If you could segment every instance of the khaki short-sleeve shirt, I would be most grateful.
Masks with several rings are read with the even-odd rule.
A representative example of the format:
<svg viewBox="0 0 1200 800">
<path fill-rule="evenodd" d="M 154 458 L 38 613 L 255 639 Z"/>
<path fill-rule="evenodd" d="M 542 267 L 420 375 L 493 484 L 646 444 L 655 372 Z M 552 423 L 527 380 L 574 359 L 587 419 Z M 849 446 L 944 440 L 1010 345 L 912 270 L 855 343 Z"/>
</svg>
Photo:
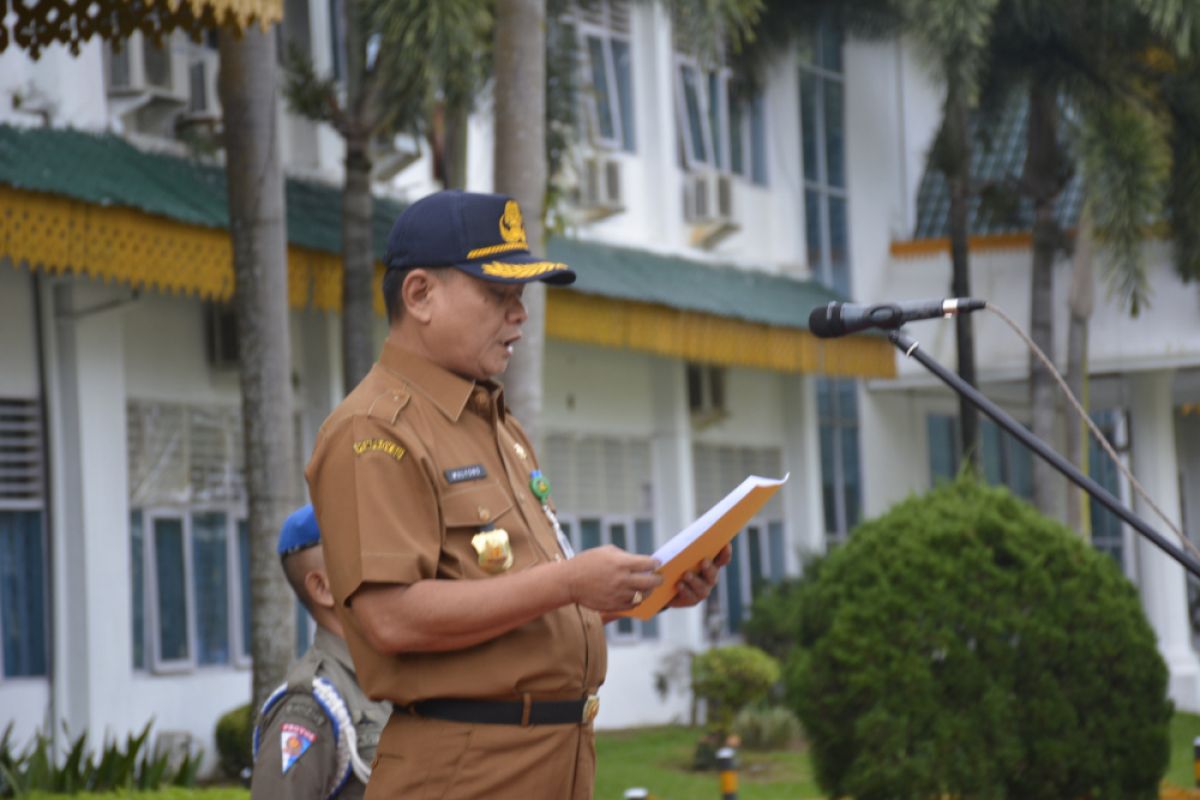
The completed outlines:
<svg viewBox="0 0 1200 800">
<path fill-rule="evenodd" d="M 564 557 L 551 522 L 530 485 L 537 458 L 517 421 L 506 413 L 499 386 L 465 380 L 388 341 L 379 362 L 322 425 L 306 474 L 320 528 L 331 586 L 360 682 L 369 696 L 403 705 L 434 698 L 516 699 L 528 694 L 537 699 L 574 699 L 597 690 L 606 673 L 606 650 L 600 615 L 575 605 L 563 606 L 490 641 L 457 651 L 387 655 L 371 649 L 349 609 L 356 591 L 366 583 L 411 584 L 421 580 L 488 580 L 506 571 L 519 571 Z M 512 564 L 499 573 L 494 559 L 486 569 L 471 539 L 488 529 L 506 532 L 512 556 Z"/>
</svg>

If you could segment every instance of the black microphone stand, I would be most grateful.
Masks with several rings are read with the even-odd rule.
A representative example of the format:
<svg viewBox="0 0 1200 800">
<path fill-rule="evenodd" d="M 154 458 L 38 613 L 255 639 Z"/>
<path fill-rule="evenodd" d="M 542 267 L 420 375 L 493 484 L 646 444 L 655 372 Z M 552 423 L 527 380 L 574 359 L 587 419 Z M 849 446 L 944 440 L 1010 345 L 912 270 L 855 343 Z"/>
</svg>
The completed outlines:
<svg viewBox="0 0 1200 800">
<path fill-rule="evenodd" d="M 919 343 L 900 329 L 889 332 L 889 340 L 904 354 L 915 359 L 946 384 L 965 398 L 1035 453 L 1149 540 L 1194 576 L 1200 579 L 1200 561 L 1167 540 L 1105 489 L 1052 449 L 980 392 L 919 348 Z"/>
</svg>

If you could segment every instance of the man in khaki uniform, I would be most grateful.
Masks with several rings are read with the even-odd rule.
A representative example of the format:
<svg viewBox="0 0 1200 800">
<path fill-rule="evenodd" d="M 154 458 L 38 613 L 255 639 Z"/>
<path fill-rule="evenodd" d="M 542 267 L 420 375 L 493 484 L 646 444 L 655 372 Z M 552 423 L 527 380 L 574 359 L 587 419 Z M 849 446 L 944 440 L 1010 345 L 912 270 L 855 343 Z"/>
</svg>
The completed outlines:
<svg viewBox="0 0 1200 800">
<path fill-rule="evenodd" d="M 328 586 L 319 531 L 311 504 L 289 515 L 281 531 L 278 546 L 282 565 L 291 587 L 318 625 L 314 639 L 304 656 L 289 670 L 286 682 L 269 697 L 260 712 L 254 738 L 255 761 L 250 794 L 256 800 L 355 800 L 363 797 L 377 743 L 391 712 L 390 702 L 372 702 L 359 687 Z"/>
<path fill-rule="evenodd" d="M 518 204 L 506 196 L 444 192 L 417 201 L 400 216 L 391 232 L 383 288 L 391 329 L 380 360 L 323 425 L 306 474 L 324 538 L 333 595 L 362 684 L 369 696 L 390 699 L 397 707 L 380 741 L 367 798 L 592 798 L 595 765 L 593 723 L 606 666 L 604 615 L 632 608 L 661 581 L 653 559 L 605 546 L 574 555 L 557 525 L 547 483 L 524 431 L 505 409 L 503 390 L 492 380 L 505 370 L 527 315 L 520 299 L 525 282 L 571 283 L 575 272 L 529 254 Z M 729 551 L 681 580 L 674 606 L 694 605 L 709 594 Z"/>
</svg>

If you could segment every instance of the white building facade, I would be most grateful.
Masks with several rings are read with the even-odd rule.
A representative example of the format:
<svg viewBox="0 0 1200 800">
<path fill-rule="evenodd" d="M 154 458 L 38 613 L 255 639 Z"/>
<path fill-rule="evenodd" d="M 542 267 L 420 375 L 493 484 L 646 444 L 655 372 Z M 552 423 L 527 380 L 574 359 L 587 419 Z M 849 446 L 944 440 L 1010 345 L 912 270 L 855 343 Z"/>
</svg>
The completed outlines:
<svg viewBox="0 0 1200 800">
<path fill-rule="evenodd" d="M 662 5 L 597 0 L 573 16 L 582 76 L 580 140 L 562 181 L 572 200 L 555 211 L 567 230 L 550 254 L 569 252 L 581 275 L 579 291 L 550 293 L 541 455 L 565 526 L 579 548 L 611 543 L 648 553 L 751 473 L 792 477 L 737 541 L 736 558 L 709 607 L 609 625 L 609 668 L 599 725 L 618 727 L 687 720 L 686 654 L 735 638 L 757 589 L 799 571 L 802 557 L 844 539 L 858 522 L 954 470 L 953 419 L 957 401 L 916 365 L 893 358 L 880 341 L 822 348 L 805 330 L 809 310 L 830 292 L 867 301 L 944 296 L 950 283 L 948 254 L 936 241 L 912 241 L 925 156 L 939 118 L 941 95 L 904 43 L 847 41 L 828 25 L 773 58 L 758 93 L 744 92 L 726 71 L 677 50 L 669 15 Z M 86 269 L 42 244 L 26 247 L 10 213 L 0 247 L 0 727 L 13 720 L 19 740 L 65 720 L 73 731 L 122 734 L 153 719 L 156 731 L 185 731 L 211 755 L 216 718 L 249 698 L 246 539 L 237 375 L 227 356 L 228 321 L 196 282 L 131 277 L 121 264 Z M 1172 277 L 1164 250 L 1154 249 L 1154 310 L 1134 321 L 1100 299 L 1092 326 L 1093 403 L 1158 502 L 1184 520 L 1200 486 L 1200 424 L 1194 415 L 1200 347 L 1196 292 Z M 118 57 L 94 42 L 76 57 L 52 47 L 36 63 L 11 50 L 0 56 L 0 104 L 0 124 L 115 132 L 146 150 L 184 154 L 174 137 L 216 120 L 214 54 L 204 45 L 173 41 L 167 58 L 140 42 Z M 320 422 L 341 398 L 338 314 L 317 300 L 333 253 L 291 231 L 292 262 L 310 264 L 305 290 L 292 298 L 292 363 L 298 451 L 307 455 Z M 1182 708 L 1200 709 L 1200 691 L 1182 572 L 1117 525 L 1102 523 L 1095 538 L 1139 585 L 1172 670 L 1172 696 Z M 1022 319 L 1028 312 L 1029 250 L 1019 237 L 980 242 L 973 261 L 973 292 Z M 285 166 L 292 177 L 327 182 L 306 197 L 336 198 L 342 150 L 335 132 L 280 111 Z M 1027 414 L 1025 352 L 993 318 L 980 316 L 976 333 L 983 388 L 1019 416 Z M 287 2 L 288 35 L 305 42 L 319 71 L 332 69 L 331 2 Z M 69 195 L 20 183 L 19 154 L 0 150 L 0 211 L 38 209 Z M 1029 459 L 989 428 L 985 456 L 989 476 L 1020 491 Z M 468 188 L 491 189 L 491 120 L 482 113 L 470 124 Z M 429 156 L 422 155 L 378 188 L 402 202 L 435 190 Z M 912 327 L 939 361 L 953 362 L 953 334 L 947 323 Z M 165 204 L 131 213 L 187 224 Z M 296 503 L 305 499 L 297 463 Z M 1067 265 L 1056 285 L 1065 296 Z"/>
</svg>

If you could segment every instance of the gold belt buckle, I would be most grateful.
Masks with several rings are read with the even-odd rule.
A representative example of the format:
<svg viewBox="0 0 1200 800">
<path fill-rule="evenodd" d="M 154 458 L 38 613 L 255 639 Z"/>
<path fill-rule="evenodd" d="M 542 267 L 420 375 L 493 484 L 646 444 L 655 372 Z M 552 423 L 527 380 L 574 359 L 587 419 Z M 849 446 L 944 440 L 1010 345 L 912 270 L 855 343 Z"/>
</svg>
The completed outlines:
<svg viewBox="0 0 1200 800">
<path fill-rule="evenodd" d="M 590 724 L 596 717 L 599 710 L 599 697 L 595 694 L 590 694 L 586 699 L 582 713 L 581 724 Z"/>
</svg>

